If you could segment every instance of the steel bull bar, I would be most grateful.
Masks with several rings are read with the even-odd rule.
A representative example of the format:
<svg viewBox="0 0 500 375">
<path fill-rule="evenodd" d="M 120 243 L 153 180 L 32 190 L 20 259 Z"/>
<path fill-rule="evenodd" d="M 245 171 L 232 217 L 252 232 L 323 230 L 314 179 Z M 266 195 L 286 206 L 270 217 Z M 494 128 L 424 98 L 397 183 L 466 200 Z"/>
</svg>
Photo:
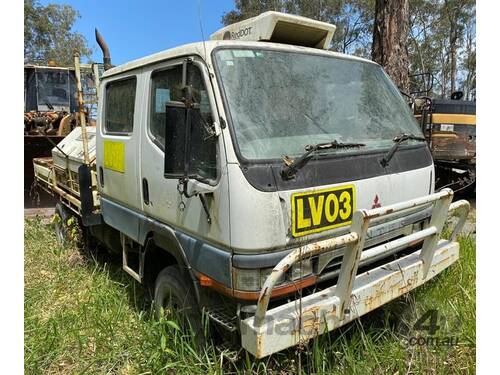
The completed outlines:
<svg viewBox="0 0 500 375">
<path fill-rule="evenodd" d="M 406 293 L 427 281 L 457 260 L 459 256 L 459 246 L 455 239 L 465 223 L 470 207 L 468 201 L 462 200 L 452 203 L 453 193 L 452 189 L 444 189 L 437 193 L 384 207 L 367 210 L 357 210 L 353 216 L 350 233 L 304 246 L 294 250 L 279 262 L 268 277 L 262 288 L 254 316 L 241 321 L 240 325 L 243 347 L 258 359 L 289 347 L 302 343 L 322 333 L 333 330 Z M 292 265 L 304 259 L 344 246 L 346 247 L 341 266 L 337 284 L 310 295 L 268 310 L 269 302 L 273 288 L 277 282 Z M 430 203 L 434 204 L 430 220 L 426 228 L 367 250 L 363 251 L 365 239 L 370 220 L 403 210 L 425 205 Z M 358 275 L 357 272 L 360 261 L 416 244 L 424 240 L 420 250 Z M 459 213 L 459 219 L 449 240 L 439 239 L 448 215 L 455 212 Z"/>
</svg>

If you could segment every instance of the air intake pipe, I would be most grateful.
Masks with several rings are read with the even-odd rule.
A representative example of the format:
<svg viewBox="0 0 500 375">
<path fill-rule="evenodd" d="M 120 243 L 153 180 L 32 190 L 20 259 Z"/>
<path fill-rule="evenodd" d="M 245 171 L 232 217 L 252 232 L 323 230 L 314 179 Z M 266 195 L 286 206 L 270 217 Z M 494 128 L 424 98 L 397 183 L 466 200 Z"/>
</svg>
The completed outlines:
<svg viewBox="0 0 500 375">
<path fill-rule="evenodd" d="M 96 40 L 103 53 L 103 58 L 104 70 L 107 70 L 113 67 L 111 63 L 111 59 L 109 49 L 107 45 L 102 36 L 96 28 L 95 30 L 95 34 Z"/>
</svg>

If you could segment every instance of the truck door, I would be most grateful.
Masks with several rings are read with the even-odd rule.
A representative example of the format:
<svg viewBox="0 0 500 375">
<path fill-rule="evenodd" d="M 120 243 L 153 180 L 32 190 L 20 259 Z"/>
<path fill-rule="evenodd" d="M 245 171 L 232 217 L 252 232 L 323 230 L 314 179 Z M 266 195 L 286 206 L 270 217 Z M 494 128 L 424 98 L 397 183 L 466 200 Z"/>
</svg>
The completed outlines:
<svg viewBox="0 0 500 375">
<path fill-rule="evenodd" d="M 103 82 L 104 88 L 102 97 L 103 101 L 99 118 L 101 122 L 98 133 L 97 152 L 97 169 L 101 194 L 103 198 L 131 209 L 140 209 L 140 201 L 138 185 L 138 148 L 140 132 L 138 106 L 138 78 L 134 75 L 129 75 L 111 81 Z"/>
<path fill-rule="evenodd" d="M 183 59 L 177 59 L 176 61 L 166 62 L 150 68 L 149 77 L 149 108 L 141 142 L 141 182 L 143 209 L 149 216 L 159 221 L 170 225 L 186 234 L 192 234 L 191 239 L 206 239 L 229 246 L 229 204 L 227 174 L 223 172 L 222 153 L 223 147 L 222 136 L 211 135 L 205 128 L 212 125 L 217 118 L 213 95 L 207 88 L 210 84 L 205 66 L 200 62 L 189 59 L 186 68 L 186 84 L 192 87 L 193 99 L 199 109 L 204 125 L 192 130 L 191 141 L 194 146 L 189 157 L 203 183 L 213 188 L 213 192 L 205 195 L 211 223 L 208 222 L 207 214 L 199 196 L 188 198 L 181 196 L 178 189 L 179 176 L 164 177 L 165 157 L 173 160 L 172 150 L 165 150 L 165 142 L 166 126 L 182 128 L 183 124 L 172 123 L 166 124 L 166 102 L 182 101 Z M 179 170 L 171 171 L 173 175 L 183 173 L 183 162 L 173 162 L 179 165 Z"/>
</svg>

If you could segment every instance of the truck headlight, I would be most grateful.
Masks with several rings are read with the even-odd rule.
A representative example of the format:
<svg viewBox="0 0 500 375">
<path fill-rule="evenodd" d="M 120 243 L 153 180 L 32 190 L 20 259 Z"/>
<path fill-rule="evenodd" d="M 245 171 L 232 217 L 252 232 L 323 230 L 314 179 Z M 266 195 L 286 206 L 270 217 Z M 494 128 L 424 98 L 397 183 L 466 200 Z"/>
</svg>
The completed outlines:
<svg viewBox="0 0 500 375">
<path fill-rule="evenodd" d="M 289 271 L 289 275 L 290 279 L 294 281 L 297 280 L 301 279 L 312 274 L 312 263 L 310 258 L 308 259 L 304 259 L 301 261 L 292 266 L 291 270 Z"/>
<path fill-rule="evenodd" d="M 260 270 L 250 269 L 233 269 L 234 285 L 234 289 L 238 290 L 255 291 L 260 289 L 260 280 L 259 278 L 260 274 Z"/>
<path fill-rule="evenodd" d="M 234 289 L 238 290 L 247 291 L 260 291 L 264 284 L 267 278 L 272 272 L 273 268 L 257 269 L 244 269 L 234 268 L 233 273 Z M 282 277 L 275 285 L 279 285 L 283 283 L 285 277 Z"/>
</svg>

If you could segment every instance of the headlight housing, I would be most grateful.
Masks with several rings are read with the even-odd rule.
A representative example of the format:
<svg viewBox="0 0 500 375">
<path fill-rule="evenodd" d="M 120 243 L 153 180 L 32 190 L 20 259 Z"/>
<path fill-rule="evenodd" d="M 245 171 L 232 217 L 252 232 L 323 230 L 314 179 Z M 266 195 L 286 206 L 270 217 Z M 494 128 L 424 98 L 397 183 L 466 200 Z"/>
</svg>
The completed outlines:
<svg viewBox="0 0 500 375">
<path fill-rule="evenodd" d="M 312 262 L 310 258 L 308 259 L 304 259 L 293 265 L 291 269 L 288 273 L 289 273 L 289 279 L 293 281 L 299 280 L 303 278 L 312 274 Z"/>
<path fill-rule="evenodd" d="M 251 291 L 255 291 L 260 289 L 260 269 L 239 269 L 235 268 L 233 271 L 233 277 L 234 289 L 238 290 Z"/>
<path fill-rule="evenodd" d="M 271 274 L 274 267 L 270 268 L 256 269 L 247 269 L 233 268 L 233 281 L 234 289 L 242 291 L 260 291 L 269 275 Z M 312 274 L 312 264 L 311 259 L 305 259 L 296 264 L 286 273 L 281 278 L 275 285 L 278 286 L 291 281 L 296 281 L 306 277 Z"/>
<path fill-rule="evenodd" d="M 234 289 L 244 291 L 260 291 L 264 284 L 267 278 L 272 272 L 273 268 L 255 269 L 245 269 L 233 268 L 233 277 Z M 277 282 L 276 286 L 283 284 L 284 280 L 284 276 Z"/>
</svg>

